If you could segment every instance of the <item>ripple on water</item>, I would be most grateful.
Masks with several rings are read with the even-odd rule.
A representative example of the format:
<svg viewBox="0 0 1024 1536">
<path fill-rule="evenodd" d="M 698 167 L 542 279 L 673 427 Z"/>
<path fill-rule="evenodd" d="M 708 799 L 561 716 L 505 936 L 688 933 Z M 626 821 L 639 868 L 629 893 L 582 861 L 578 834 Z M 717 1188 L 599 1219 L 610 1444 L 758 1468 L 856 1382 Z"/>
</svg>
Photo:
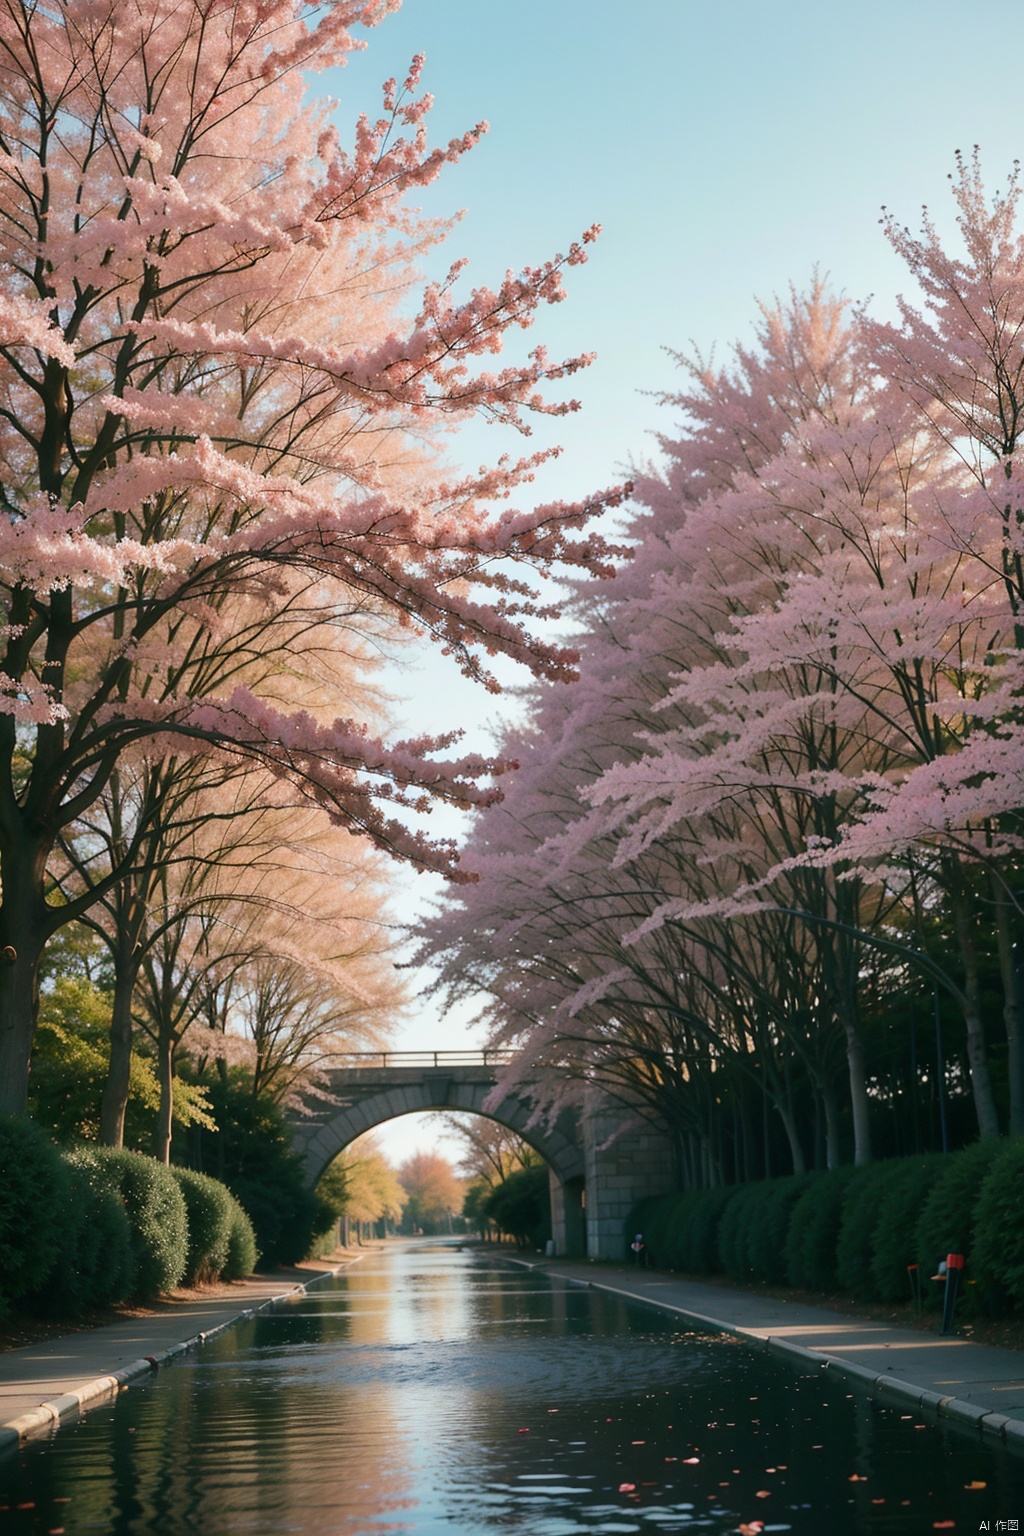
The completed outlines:
<svg viewBox="0 0 1024 1536">
<path fill-rule="evenodd" d="M 512 1528 L 523 1536 L 600 1536 L 621 1532 L 729 1533 L 754 1520 L 798 1536 L 916 1536 L 951 1518 L 959 1531 L 978 1529 L 978 1521 L 1024 1517 L 1022 1465 L 975 1439 L 910 1420 L 720 1336 L 704 1337 L 612 1298 L 444 1250 L 415 1254 L 398 1247 L 272 1315 L 262 1314 L 0 1468 L 0 1524 L 6 1536 L 35 1536 L 60 1528 L 69 1536 L 216 1536 L 296 1532 L 306 1536 L 486 1536 Z"/>
</svg>

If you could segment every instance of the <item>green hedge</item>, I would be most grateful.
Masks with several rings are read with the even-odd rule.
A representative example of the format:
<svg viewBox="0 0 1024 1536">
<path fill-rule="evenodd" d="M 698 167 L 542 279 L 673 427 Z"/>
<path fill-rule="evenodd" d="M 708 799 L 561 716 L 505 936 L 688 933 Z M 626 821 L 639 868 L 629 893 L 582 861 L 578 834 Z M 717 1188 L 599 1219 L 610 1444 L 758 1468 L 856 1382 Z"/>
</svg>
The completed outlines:
<svg viewBox="0 0 1024 1536">
<path fill-rule="evenodd" d="M 854 1170 L 845 1191 L 836 1248 L 836 1279 L 841 1289 L 861 1300 L 877 1299 L 872 1262 L 874 1253 L 873 1238 L 886 1185 L 893 1177 L 896 1164 L 891 1161 L 870 1164 Z"/>
<path fill-rule="evenodd" d="M 685 1261 L 681 1260 L 680 1267 L 694 1274 L 711 1275 L 720 1273 L 723 1267 L 719 1244 L 719 1238 L 723 1214 L 735 1193 L 735 1186 L 719 1186 L 695 1192 L 689 1198 L 686 1217 L 686 1248 Z"/>
<path fill-rule="evenodd" d="M 255 1240 L 260 1252 L 260 1265 L 271 1269 L 276 1265 L 295 1265 L 306 1257 L 316 1237 L 326 1229 L 334 1219 L 333 1211 L 322 1204 L 313 1193 L 302 1186 L 296 1175 L 289 1184 L 268 1183 L 259 1177 L 239 1176 L 231 1180 L 231 1190 L 249 1216 L 255 1232 Z"/>
<path fill-rule="evenodd" d="M 674 1267 L 669 1261 L 668 1247 L 674 1214 L 680 1201 L 686 1197 L 680 1195 L 649 1197 L 639 1202 L 633 1209 L 624 1229 L 623 1257 L 629 1262 L 634 1262 L 629 1246 L 637 1232 L 642 1233 L 645 1242 L 647 1263 L 667 1268 Z"/>
<path fill-rule="evenodd" d="M 828 1292 L 837 1286 L 862 1299 L 897 1303 L 911 1298 L 907 1266 L 918 1263 L 923 1296 L 940 1300 L 941 1290 L 927 1280 L 947 1252 L 965 1253 L 970 1294 L 979 1295 L 990 1309 L 1024 1306 L 1024 1222 L 1021 1218 L 1021 1191 L 1024 1186 L 1024 1137 L 1009 1141 L 987 1140 L 956 1153 L 885 1160 L 862 1167 L 656 1197 L 637 1203 L 630 1215 L 624 1238 L 643 1231 L 650 1263 L 696 1275 L 725 1272 L 735 1283 L 780 1282 Z"/>
<path fill-rule="evenodd" d="M 215 1179 L 191 1169 L 173 1166 L 171 1172 L 177 1182 L 186 1206 L 188 1233 L 187 1255 L 182 1277 L 184 1284 L 193 1285 L 214 1281 L 221 1275 L 227 1263 L 231 1236 L 234 1200 L 227 1187 Z"/>
<path fill-rule="evenodd" d="M 908 1267 L 916 1262 L 916 1226 L 928 1195 L 943 1173 L 945 1160 L 940 1154 L 898 1160 L 883 1187 L 883 1196 L 872 1236 L 871 1270 L 875 1297 L 887 1303 L 908 1302 L 912 1296 Z"/>
<path fill-rule="evenodd" d="M 977 1204 L 972 1253 L 968 1253 L 970 1277 L 976 1281 L 989 1305 L 1024 1306 L 1024 1222 L 1021 1211 L 1022 1191 L 1024 1187 L 1024 1137 L 1003 1144 L 992 1160 L 981 1186 Z"/>
<path fill-rule="evenodd" d="M 47 1135 L 29 1120 L 5 1116 L 0 1117 L 0 1298 L 0 1316 L 13 1303 L 38 1290 L 56 1264 L 61 1249 L 65 1213 L 68 1205 L 70 1178 L 59 1153 Z"/>
<path fill-rule="evenodd" d="M 5 1117 L 0 1121 L 0 1317 L 16 1303 L 53 1316 L 70 1317 L 125 1301 L 149 1300 L 181 1283 L 244 1278 L 256 1267 L 258 1252 L 251 1220 L 234 1195 L 221 1182 L 187 1169 L 169 1168 L 149 1156 L 87 1144 L 63 1154 L 31 1120 Z"/>
<path fill-rule="evenodd" d="M 747 1270 L 755 1281 L 775 1284 L 785 1283 L 787 1278 L 786 1249 L 787 1235 L 795 1205 L 816 1180 L 814 1175 L 796 1175 L 767 1182 L 758 1187 L 763 1191 L 745 1218 Z"/>
<path fill-rule="evenodd" d="M 64 1211 L 59 1260 L 36 1300 L 39 1308 L 55 1316 L 76 1316 L 90 1309 L 106 1307 L 129 1299 L 135 1291 L 136 1265 L 130 1222 L 122 1199 L 105 1185 L 87 1154 L 71 1151 L 64 1159 L 68 1177 L 68 1200 Z"/>
<path fill-rule="evenodd" d="M 787 1279 L 790 1285 L 815 1290 L 832 1291 L 837 1283 L 836 1250 L 847 1184 L 855 1171 L 852 1167 L 844 1167 L 819 1175 L 800 1194 L 791 1211 L 784 1250 Z"/>
<path fill-rule="evenodd" d="M 930 1283 L 930 1278 L 950 1251 L 967 1255 L 967 1274 L 972 1277 L 977 1273 L 977 1256 L 975 1252 L 975 1220 L 984 1180 L 1003 1144 L 993 1138 L 988 1138 L 945 1159 L 939 1179 L 931 1186 L 918 1218 L 914 1233 L 915 1259 L 919 1267 L 922 1293 L 927 1301 L 937 1306 L 941 1301 L 943 1287 Z"/>
<path fill-rule="evenodd" d="M 718 1249 L 718 1230 L 723 1210 L 736 1191 L 736 1186 L 717 1186 L 709 1189 L 650 1197 L 639 1202 L 633 1209 L 625 1226 L 623 1257 L 632 1262 L 629 1244 L 637 1231 L 644 1235 L 648 1263 L 656 1267 L 703 1275 L 719 1273 L 722 1267 Z"/>
<path fill-rule="evenodd" d="M 229 1235 L 227 1258 L 222 1273 L 222 1278 L 226 1280 L 238 1280 L 248 1277 L 256 1267 L 259 1257 L 253 1226 L 246 1212 L 232 1195 L 231 1225 Z"/>
<path fill-rule="evenodd" d="M 184 1274 L 188 1255 L 188 1221 L 186 1204 L 177 1180 L 170 1168 L 150 1157 L 130 1151 L 97 1146 L 81 1150 L 82 1163 L 93 1165 L 99 1183 L 123 1201 L 130 1223 L 135 1272 L 132 1300 L 150 1300 L 180 1284 Z"/>
<path fill-rule="evenodd" d="M 759 1205 L 766 1199 L 771 1181 L 760 1181 L 734 1187 L 721 1215 L 718 1231 L 718 1249 L 721 1266 L 728 1278 L 738 1283 L 746 1283 L 755 1279 L 750 1260 L 750 1232 L 756 1218 Z"/>
</svg>

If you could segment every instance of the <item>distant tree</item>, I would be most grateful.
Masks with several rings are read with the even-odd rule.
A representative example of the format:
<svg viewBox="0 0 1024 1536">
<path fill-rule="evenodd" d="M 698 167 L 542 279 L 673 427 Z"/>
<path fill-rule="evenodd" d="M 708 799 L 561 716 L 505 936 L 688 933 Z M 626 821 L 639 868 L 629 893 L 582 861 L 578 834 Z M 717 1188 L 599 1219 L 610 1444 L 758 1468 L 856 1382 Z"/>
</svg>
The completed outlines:
<svg viewBox="0 0 1024 1536">
<path fill-rule="evenodd" d="M 418 1228 L 425 1232 L 450 1229 L 450 1217 L 462 1211 L 465 1183 L 458 1178 L 450 1161 L 439 1153 L 419 1151 L 404 1162 L 398 1170 L 398 1179 L 407 1196 L 403 1218 L 403 1227 Z"/>
<path fill-rule="evenodd" d="M 481 1205 L 482 1213 L 492 1220 L 502 1233 L 513 1238 L 519 1247 L 541 1248 L 551 1235 L 550 1193 L 547 1169 L 541 1165 L 515 1171 L 493 1189 Z"/>
<path fill-rule="evenodd" d="M 320 1196 L 329 1195 L 337 1215 L 355 1224 L 360 1238 L 364 1228 L 383 1221 L 399 1223 L 407 1197 L 395 1169 L 381 1152 L 371 1132 L 359 1138 L 330 1164 L 316 1187 Z"/>
<path fill-rule="evenodd" d="M 491 1118 L 452 1113 L 438 1115 L 438 1122 L 445 1126 L 445 1138 L 455 1142 L 462 1153 L 455 1169 L 465 1178 L 491 1189 L 515 1171 L 534 1166 L 541 1162 L 540 1155 L 515 1132 Z"/>
</svg>

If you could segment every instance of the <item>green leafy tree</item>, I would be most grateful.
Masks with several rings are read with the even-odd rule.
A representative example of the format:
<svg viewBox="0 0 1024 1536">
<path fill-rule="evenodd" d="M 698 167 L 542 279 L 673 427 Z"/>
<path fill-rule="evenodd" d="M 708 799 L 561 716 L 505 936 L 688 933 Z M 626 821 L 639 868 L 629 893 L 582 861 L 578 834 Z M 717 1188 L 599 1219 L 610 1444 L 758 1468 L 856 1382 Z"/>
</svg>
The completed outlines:
<svg viewBox="0 0 1024 1536">
<path fill-rule="evenodd" d="M 483 1212 L 494 1221 L 500 1231 L 513 1238 L 519 1247 L 542 1247 L 551 1235 L 551 1218 L 548 1171 L 545 1165 L 539 1164 L 513 1173 L 488 1195 L 482 1206 Z"/>
</svg>

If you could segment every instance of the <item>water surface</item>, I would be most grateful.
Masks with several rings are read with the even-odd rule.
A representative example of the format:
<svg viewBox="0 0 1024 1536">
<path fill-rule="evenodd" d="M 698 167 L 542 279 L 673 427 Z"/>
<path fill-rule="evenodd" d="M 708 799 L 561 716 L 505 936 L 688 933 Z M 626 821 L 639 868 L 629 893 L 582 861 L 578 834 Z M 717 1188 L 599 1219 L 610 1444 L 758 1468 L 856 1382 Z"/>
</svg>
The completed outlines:
<svg viewBox="0 0 1024 1536">
<path fill-rule="evenodd" d="M 801 1536 L 913 1536 L 932 1531 L 1024 1530 L 1024 1462 L 981 1438 L 878 1403 L 821 1373 L 807 1373 L 730 1338 L 687 1332 L 668 1316 L 489 1257 L 437 1243 L 391 1245 L 288 1305 L 240 1325 L 55 1434 L 0 1462 L 0 1529 L 6 1535 L 233 1536 L 237 1533 L 302 1533 L 306 1536 L 476 1536 L 512 1530 L 524 1536 L 673 1532 L 794 1532 Z"/>
</svg>

